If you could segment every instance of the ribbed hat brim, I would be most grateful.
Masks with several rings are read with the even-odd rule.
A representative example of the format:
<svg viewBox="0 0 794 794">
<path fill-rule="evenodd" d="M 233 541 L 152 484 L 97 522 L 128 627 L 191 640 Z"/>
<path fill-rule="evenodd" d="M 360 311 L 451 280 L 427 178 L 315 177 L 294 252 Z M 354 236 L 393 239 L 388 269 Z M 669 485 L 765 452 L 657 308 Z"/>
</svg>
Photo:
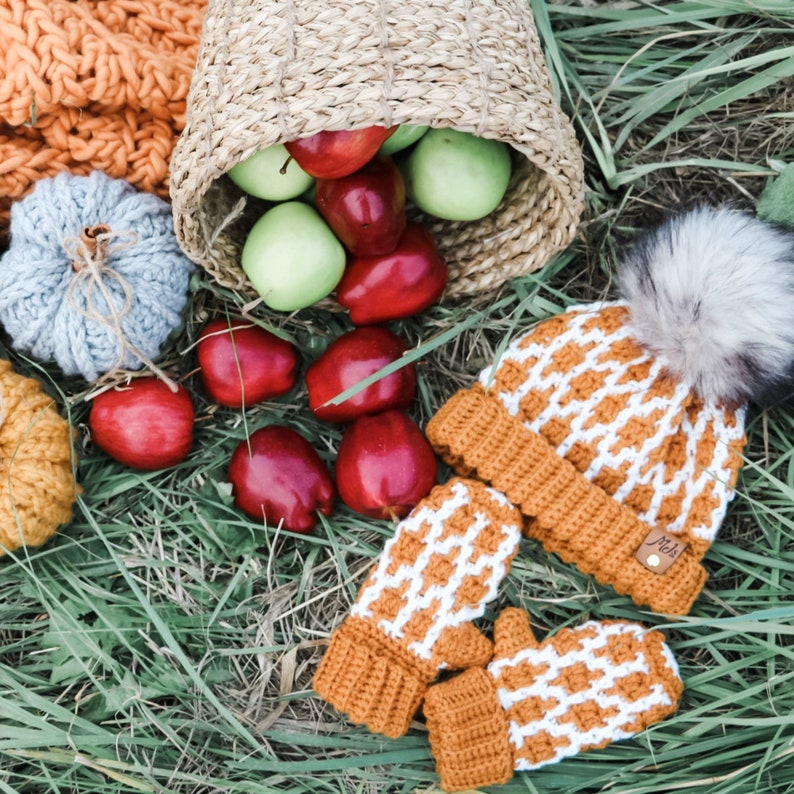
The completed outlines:
<svg viewBox="0 0 794 794">
<path fill-rule="evenodd" d="M 460 474 L 477 477 L 505 494 L 528 518 L 525 534 L 542 542 L 545 550 L 558 554 L 563 561 L 575 564 L 580 571 L 630 597 L 638 604 L 666 614 L 687 614 L 705 583 L 708 574 L 690 547 L 663 573 L 651 572 L 634 557 L 652 528 L 639 519 L 636 513 L 593 484 L 568 461 L 558 455 L 545 439 L 508 414 L 500 402 L 478 383 L 473 388 L 457 392 L 428 423 L 426 434 L 436 452 Z"/>
</svg>

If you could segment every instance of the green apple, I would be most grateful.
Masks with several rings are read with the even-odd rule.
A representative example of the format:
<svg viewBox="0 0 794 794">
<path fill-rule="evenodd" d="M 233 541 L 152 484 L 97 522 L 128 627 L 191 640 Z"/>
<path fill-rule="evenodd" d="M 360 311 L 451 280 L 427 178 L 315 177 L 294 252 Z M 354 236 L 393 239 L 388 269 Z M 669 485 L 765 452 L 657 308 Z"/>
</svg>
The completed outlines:
<svg viewBox="0 0 794 794">
<path fill-rule="evenodd" d="M 420 139 L 429 129 L 429 125 L 415 125 L 401 124 L 397 129 L 380 147 L 379 153 L 385 155 L 391 155 L 408 147 Z"/>
<path fill-rule="evenodd" d="M 316 209 L 316 181 L 313 181 L 312 185 L 298 197 L 302 201 L 308 204 Z"/>
<path fill-rule="evenodd" d="M 402 164 L 407 196 L 420 209 L 439 218 L 458 221 L 470 221 L 484 217 L 496 208 L 504 196 L 511 175 L 511 157 L 508 145 L 501 141 L 478 137 L 465 131 L 432 128 L 422 136 Z"/>
<path fill-rule="evenodd" d="M 315 180 L 303 170 L 289 154 L 283 145 L 276 144 L 260 150 L 234 166 L 227 172 L 230 179 L 248 194 L 260 198 L 278 202 L 295 198 L 310 188 Z"/>
<path fill-rule="evenodd" d="M 288 201 L 276 205 L 267 211 L 253 226 L 244 243 L 241 258 L 242 269 L 267 306 L 277 311 L 294 311 L 311 305 L 330 294 L 342 277 L 346 262 L 346 250 L 328 225 L 314 208 L 300 201 Z"/>
</svg>

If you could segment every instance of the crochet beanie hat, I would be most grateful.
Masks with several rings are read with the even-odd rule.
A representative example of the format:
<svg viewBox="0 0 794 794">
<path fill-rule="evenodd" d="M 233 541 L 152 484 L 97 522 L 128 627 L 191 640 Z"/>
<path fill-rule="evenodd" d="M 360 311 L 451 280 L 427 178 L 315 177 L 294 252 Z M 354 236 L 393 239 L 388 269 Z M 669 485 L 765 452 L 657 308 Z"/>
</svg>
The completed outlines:
<svg viewBox="0 0 794 794">
<path fill-rule="evenodd" d="M 736 211 L 706 208 L 675 217 L 648 235 L 621 264 L 622 300 L 572 308 L 513 340 L 498 361 L 484 370 L 473 387 L 457 392 L 428 423 L 427 434 L 436 451 L 461 474 L 474 475 L 503 492 L 527 517 L 525 532 L 560 558 L 654 611 L 686 615 L 708 577 L 701 561 L 723 522 L 742 461 L 746 401 L 769 401 L 788 387 L 794 359 L 794 236 Z"/>
</svg>

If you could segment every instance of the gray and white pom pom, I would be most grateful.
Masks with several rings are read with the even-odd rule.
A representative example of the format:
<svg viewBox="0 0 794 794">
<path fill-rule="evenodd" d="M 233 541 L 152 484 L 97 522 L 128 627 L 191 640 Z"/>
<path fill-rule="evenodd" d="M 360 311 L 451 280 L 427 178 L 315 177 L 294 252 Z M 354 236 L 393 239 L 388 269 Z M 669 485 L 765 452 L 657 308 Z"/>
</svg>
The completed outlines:
<svg viewBox="0 0 794 794">
<path fill-rule="evenodd" d="M 663 358 L 673 373 L 688 383 L 705 399 L 736 406 L 749 401 L 767 405 L 782 398 L 790 388 L 794 369 L 794 235 L 737 210 L 720 208 L 701 208 L 669 219 L 639 242 L 622 263 L 619 272 L 620 290 L 630 309 L 632 327 L 639 342 L 653 354 Z"/>
</svg>

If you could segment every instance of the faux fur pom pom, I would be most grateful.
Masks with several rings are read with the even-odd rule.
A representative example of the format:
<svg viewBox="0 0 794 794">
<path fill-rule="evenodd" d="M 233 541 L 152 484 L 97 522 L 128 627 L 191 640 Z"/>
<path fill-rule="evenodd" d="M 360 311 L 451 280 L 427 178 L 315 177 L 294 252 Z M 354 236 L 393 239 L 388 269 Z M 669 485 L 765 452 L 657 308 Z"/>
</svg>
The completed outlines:
<svg viewBox="0 0 794 794">
<path fill-rule="evenodd" d="M 622 263 L 619 272 L 620 293 L 628 303 L 635 336 L 651 353 L 663 357 L 676 375 L 691 384 L 704 399 L 735 405 L 750 401 L 766 406 L 783 398 L 790 389 L 794 372 L 794 235 L 740 211 L 722 208 L 702 208 L 672 217 L 641 239 Z"/>
</svg>

